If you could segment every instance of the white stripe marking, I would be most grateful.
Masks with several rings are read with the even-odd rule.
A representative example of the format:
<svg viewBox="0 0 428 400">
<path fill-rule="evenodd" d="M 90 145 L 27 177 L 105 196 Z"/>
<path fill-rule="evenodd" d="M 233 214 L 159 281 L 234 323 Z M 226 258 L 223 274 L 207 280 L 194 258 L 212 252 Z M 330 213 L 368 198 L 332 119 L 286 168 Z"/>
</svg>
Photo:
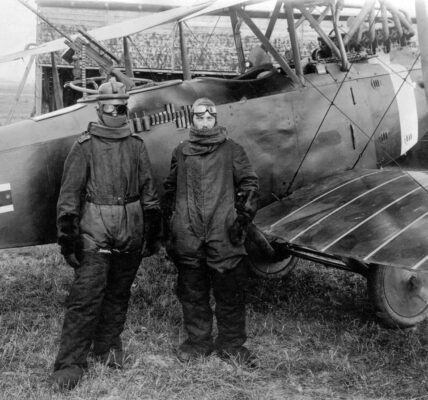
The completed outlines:
<svg viewBox="0 0 428 400">
<path fill-rule="evenodd" d="M 392 64 L 389 66 L 401 76 L 393 73 L 390 75 L 396 97 L 399 114 L 401 137 L 401 155 L 404 154 L 417 143 L 418 137 L 418 121 L 417 108 L 413 83 L 409 75 L 406 80 L 412 85 L 403 84 L 403 79 L 407 76 L 407 71 L 403 72 L 404 67 L 396 64 Z"/>
<path fill-rule="evenodd" d="M 427 259 L 428 261 L 428 255 L 423 258 L 411 268 L 411 269 L 415 270 L 419 268 L 421 264 L 422 265 Z"/>
<path fill-rule="evenodd" d="M 6 205 L 8 206 L 4 206 L 0 207 L 0 213 L 3 213 L 10 212 L 14 211 L 14 206 L 12 205 Z"/>
<path fill-rule="evenodd" d="M 392 83 L 396 99 L 399 114 L 401 143 L 401 156 L 405 153 L 417 143 L 418 139 L 418 119 L 415 92 L 416 83 L 412 81 L 411 76 L 407 76 L 408 72 L 407 68 L 399 64 L 391 63 L 389 54 L 382 56 L 384 62 L 382 62 L 375 58 L 370 59 L 369 63 L 378 64 L 382 66 L 389 73 Z M 407 75 L 406 83 L 402 82 Z"/>
</svg>

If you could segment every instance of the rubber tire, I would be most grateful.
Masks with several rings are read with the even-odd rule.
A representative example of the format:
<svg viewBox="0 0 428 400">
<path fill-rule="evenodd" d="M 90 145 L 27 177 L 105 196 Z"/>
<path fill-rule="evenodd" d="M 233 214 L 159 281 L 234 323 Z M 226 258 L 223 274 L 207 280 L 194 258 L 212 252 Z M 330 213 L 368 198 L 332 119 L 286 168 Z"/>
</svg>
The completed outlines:
<svg viewBox="0 0 428 400">
<path fill-rule="evenodd" d="M 418 275 L 414 272 L 398 268 L 379 265 L 375 265 L 370 267 L 367 277 L 367 285 L 369 296 L 376 307 L 378 316 L 386 326 L 394 328 L 410 328 L 423 321 L 428 315 L 428 306 L 426 292 L 428 292 L 428 274 L 419 275 L 421 286 L 416 288 L 409 284 L 409 278 Z M 421 291 L 425 289 L 425 294 Z"/>
<path fill-rule="evenodd" d="M 251 269 L 256 275 L 265 278 L 282 278 L 286 276 L 294 269 L 297 264 L 298 258 L 294 256 L 290 256 L 285 259 L 278 262 L 269 262 L 266 260 L 258 259 L 254 257 L 248 257 L 248 261 Z"/>
</svg>

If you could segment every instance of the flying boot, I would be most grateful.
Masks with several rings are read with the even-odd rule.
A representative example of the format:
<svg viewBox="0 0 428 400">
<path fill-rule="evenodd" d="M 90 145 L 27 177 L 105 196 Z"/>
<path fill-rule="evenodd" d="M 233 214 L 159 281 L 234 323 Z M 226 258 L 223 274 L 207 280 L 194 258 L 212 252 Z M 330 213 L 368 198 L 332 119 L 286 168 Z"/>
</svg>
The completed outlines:
<svg viewBox="0 0 428 400">
<path fill-rule="evenodd" d="M 188 339 L 180 345 L 176 351 L 176 355 L 179 360 L 184 363 L 190 362 L 198 358 L 203 357 L 209 356 L 213 351 L 213 347 L 212 343 L 206 342 L 200 342 L 200 343 L 192 341 L 191 339 Z"/>
<path fill-rule="evenodd" d="M 208 356 L 213 350 L 212 335 L 211 337 L 213 316 L 209 301 L 210 286 L 208 274 L 204 270 L 207 266 L 201 265 L 196 267 L 186 265 L 178 264 L 179 274 L 178 273 L 177 295 L 182 306 L 184 327 L 189 338 L 179 346 L 176 352 L 177 358 L 183 362 L 188 362 L 202 356 Z"/>
<path fill-rule="evenodd" d="M 217 320 L 218 334 L 216 342 L 217 355 L 222 359 L 235 361 L 239 364 L 245 365 L 251 368 L 255 368 L 259 366 L 258 358 L 247 348 L 243 345 L 247 339 L 246 330 L 245 301 L 245 289 L 247 281 L 247 268 L 244 260 L 241 260 L 235 268 L 221 272 L 215 271 L 212 278 L 214 294 L 216 302 L 215 316 Z"/>
<path fill-rule="evenodd" d="M 251 351 L 246 347 L 242 345 L 237 347 L 223 347 L 217 351 L 217 355 L 224 360 L 229 360 L 238 364 L 243 365 L 247 367 L 256 369 L 260 367 L 260 362 L 257 356 Z"/>
<path fill-rule="evenodd" d="M 120 337 L 114 340 L 114 344 L 110 346 L 105 346 L 101 343 L 94 343 L 94 356 L 96 360 L 112 369 L 122 369 L 124 362 L 124 356 L 122 347 L 122 343 Z"/>
<path fill-rule="evenodd" d="M 71 366 L 63 369 L 57 370 L 49 377 L 48 382 L 51 387 L 56 391 L 62 392 L 66 390 L 70 390 L 74 388 L 79 382 L 83 375 L 83 369 L 77 366 Z"/>
</svg>

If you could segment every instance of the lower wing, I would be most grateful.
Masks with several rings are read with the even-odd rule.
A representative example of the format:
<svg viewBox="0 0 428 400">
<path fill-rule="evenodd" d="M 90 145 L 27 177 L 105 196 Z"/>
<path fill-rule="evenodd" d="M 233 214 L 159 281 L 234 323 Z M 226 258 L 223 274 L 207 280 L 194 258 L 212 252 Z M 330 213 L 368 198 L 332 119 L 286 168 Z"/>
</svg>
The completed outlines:
<svg viewBox="0 0 428 400">
<path fill-rule="evenodd" d="M 270 236 L 286 242 L 291 250 L 298 254 L 312 255 L 321 262 L 324 256 L 330 259 L 356 261 L 366 265 L 375 264 L 417 270 L 428 270 L 428 172 L 417 172 L 393 170 L 364 170 L 355 172 L 349 171 L 300 189 L 285 199 L 274 203 L 262 209 L 258 214 L 255 223 L 260 229 Z"/>
</svg>

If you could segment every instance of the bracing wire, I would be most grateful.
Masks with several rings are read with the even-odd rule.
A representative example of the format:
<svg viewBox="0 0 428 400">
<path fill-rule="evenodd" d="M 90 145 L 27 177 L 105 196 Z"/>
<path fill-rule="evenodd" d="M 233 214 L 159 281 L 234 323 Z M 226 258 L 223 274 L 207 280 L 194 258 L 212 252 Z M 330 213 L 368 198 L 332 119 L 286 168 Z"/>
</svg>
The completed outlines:
<svg viewBox="0 0 428 400">
<path fill-rule="evenodd" d="M 219 16 L 211 32 L 202 47 L 199 56 L 196 61 L 195 61 L 192 69 L 196 71 L 197 66 L 201 60 L 204 54 L 205 50 L 215 31 L 219 22 L 221 17 Z M 200 43 L 199 39 L 196 36 L 193 31 L 186 22 L 184 22 L 189 31 L 193 37 L 197 42 L 198 43 Z"/>
<path fill-rule="evenodd" d="M 312 82 L 308 78 L 307 80 L 312 86 L 316 90 L 329 102 L 329 106 L 320 124 L 299 165 L 287 190 L 289 190 L 303 163 L 323 123 L 332 106 L 335 106 L 337 110 L 349 120 L 369 139 L 360 153 L 351 169 L 354 169 L 359 161 L 362 157 L 369 144 L 372 140 L 378 128 L 390 109 L 402 87 L 408 82 L 407 80 L 411 73 L 414 69 L 416 64 L 421 56 L 419 52 L 404 78 L 394 70 L 390 72 L 397 74 L 402 80 L 401 84 L 395 93 L 391 101 L 388 105 L 378 123 L 374 129 L 371 135 L 368 134 L 357 124 L 342 110 L 334 102 L 337 96 L 337 94 L 341 89 L 342 85 L 346 78 L 354 62 L 352 62 L 339 87 L 332 101 Z M 427 188 L 421 184 L 418 180 L 407 171 L 403 169 L 397 161 L 391 156 L 390 156 L 386 150 L 382 149 L 384 153 L 388 156 L 389 160 L 396 164 L 400 171 L 406 175 L 418 186 L 426 193 L 428 194 Z M 419 273 L 428 274 L 428 271 L 424 270 L 417 270 L 403 266 L 398 268 L 414 273 Z M 428 304 L 428 300 L 420 298 L 427 304 Z"/>
<path fill-rule="evenodd" d="M 354 62 L 351 62 L 350 66 L 342 80 L 332 101 L 309 79 L 306 79 L 316 91 L 330 103 L 317 129 L 315 134 L 303 156 L 302 160 L 299 164 L 287 189 L 287 194 L 290 194 L 291 188 L 319 132 L 332 106 L 333 106 L 346 118 L 359 129 L 359 131 L 369 139 L 363 150 L 358 156 L 356 161 L 351 169 L 355 168 L 359 160 L 361 159 L 364 152 L 372 140 L 378 128 L 382 122 L 390 108 L 394 102 L 403 85 L 407 80 L 408 77 L 413 70 L 419 57 L 419 55 L 414 61 L 405 78 L 403 78 L 398 74 L 403 80 L 402 82 L 375 128 L 371 135 L 367 133 L 345 112 L 336 104 L 334 102 L 343 85 Z M 428 193 L 428 190 L 404 170 L 401 167 L 398 163 L 386 150 L 382 149 L 384 153 L 389 159 L 397 165 L 400 170 L 410 176 L 422 189 Z M 377 20 L 374 17 L 372 24 Z M 376 16 L 377 17 L 379 14 L 379 9 Z M 372 28 L 370 24 L 369 29 Z"/>
<path fill-rule="evenodd" d="M 145 58 L 138 47 L 134 42 L 130 36 L 128 36 L 128 38 L 131 43 L 134 47 L 138 54 L 140 58 L 148 67 L 151 78 L 154 80 L 155 76 L 152 68 L 149 64 L 147 58 Z"/>
<path fill-rule="evenodd" d="M 340 92 L 343 85 L 352 67 L 353 64 L 352 61 L 344 76 L 332 100 L 329 99 L 310 79 L 306 79 L 316 91 L 330 103 L 315 133 L 298 166 L 287 188 L 286 194 L 290 194 L 292 186 L 300 170 L 316 139 L 323 124 L 329 113 L 332 106 L 335 106 L 338 111 L 358 127 L 359 130 L 364 133 L 363 129 L 362 129 L 356 124 L 352 120 L 349 116 L 334 103 L 334 101 Z M 370 25 L 369 29 L 372 27 Z M 376 19 L 375 17 L 373 21 Z"/>
</svg>

